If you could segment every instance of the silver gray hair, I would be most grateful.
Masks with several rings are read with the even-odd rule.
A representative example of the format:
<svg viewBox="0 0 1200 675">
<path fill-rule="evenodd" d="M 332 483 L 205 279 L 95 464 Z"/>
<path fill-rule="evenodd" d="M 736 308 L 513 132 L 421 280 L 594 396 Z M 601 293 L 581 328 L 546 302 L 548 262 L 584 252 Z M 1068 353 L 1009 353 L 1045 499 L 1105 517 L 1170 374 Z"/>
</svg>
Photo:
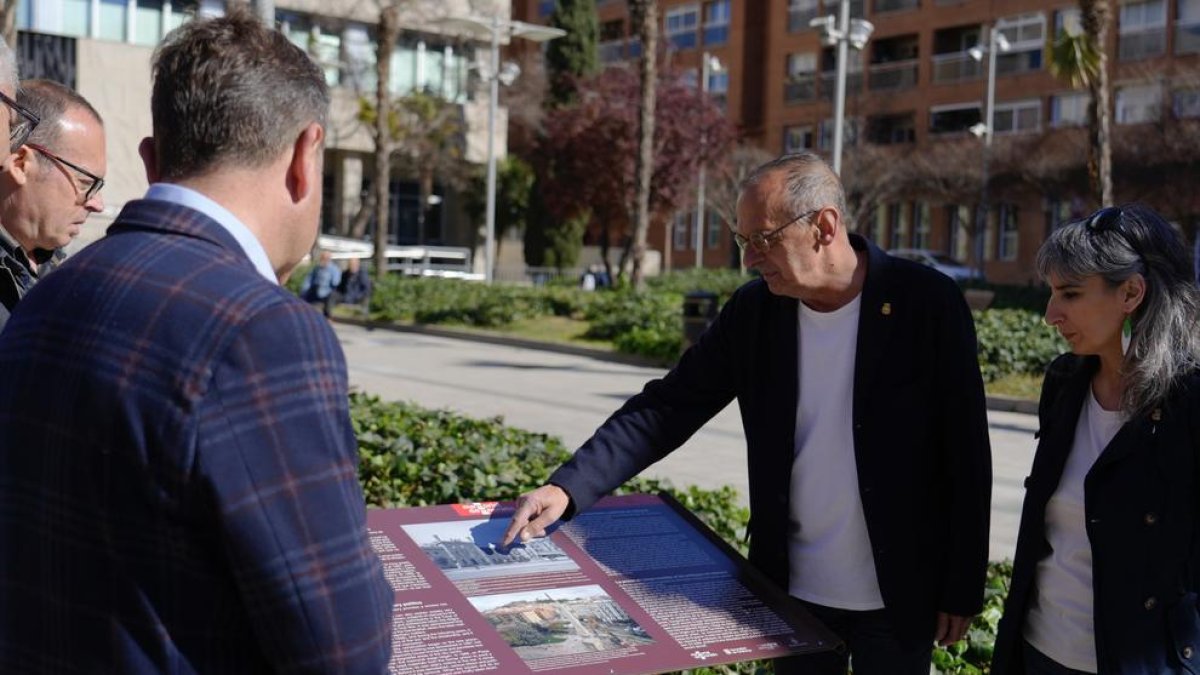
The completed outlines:
<svg viewBox="0 0 1200 675">
<path fill-rule="evenodd" d="M 19 82 L 16 55 L 12 48 L 0 36 L 0 86 L 4 86 L 15 91 Z"/>
<path fill-rule="evenodd" d="M 1142 414 L 1161 404 L 1179 381 L 1200 366 L 1200 293 L 1192 276 L 1192 266 L 1187 249 L 1176 229 L 1150 208 L 1136 203 L 1098 212 L 1082 220 L 1071 222 L 1054 231 L 1038 251 L 1036 266 L 1039 274 L 1044 280 L 1052 273 L 1074 281 L 1097 274 L 1113 287 L 1140 273 L 1146 281 L 1145 297 L 1132 316 L 1133 338 L 1124 360 L 1122 409 L 1130 416 Z"/>
<path fill-rule="evenodd" d="M 830 166 L 818 154 L 807 152 L 800 152 L 781 156 L 754 169 L 743 181 L 740 187 L 742 192 L 759 183 L 767 176 L 783 171 L 785 190 L 782 207 L 788 210 L 785 214 L 770 214 L 784 222 L 812 209 L 830 206 L 838 210 L 845 228 L 849 231 L 849 225 L 845 193 L 841 182 Z"/>
</svg>

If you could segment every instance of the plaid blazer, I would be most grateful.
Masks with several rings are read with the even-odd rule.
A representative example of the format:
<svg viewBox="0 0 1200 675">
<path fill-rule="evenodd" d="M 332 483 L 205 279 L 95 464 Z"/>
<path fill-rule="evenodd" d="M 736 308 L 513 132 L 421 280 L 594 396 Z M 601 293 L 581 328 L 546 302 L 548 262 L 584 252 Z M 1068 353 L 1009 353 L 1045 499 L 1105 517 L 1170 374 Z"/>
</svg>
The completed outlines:
<svg viewBox="0 0 1200 675">
<path fill-rule="evenodd" d="M 207 673 L 317 672 L 372 673 L 385 671 L 390 649 L 392 594 L 368 540 L 363 497 L 357 481 L 357 449 L 348 414 L 347 377 L 343 354 L 325 318 L 288 292 L 262 278 L 227 231 L 201 213 L 164 201 L 130 202 L 102 240 L 83 250 L 27 294 L 0 338 L 0 672 Z"/>
</svg>

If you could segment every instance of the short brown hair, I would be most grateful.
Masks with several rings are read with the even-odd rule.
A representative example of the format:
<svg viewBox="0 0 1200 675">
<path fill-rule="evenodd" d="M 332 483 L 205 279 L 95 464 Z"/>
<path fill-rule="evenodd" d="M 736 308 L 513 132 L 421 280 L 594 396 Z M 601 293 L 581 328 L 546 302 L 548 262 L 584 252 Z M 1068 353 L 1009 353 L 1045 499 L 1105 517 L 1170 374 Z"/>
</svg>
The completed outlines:
<svg viewBox="0 0 1200 675">
<path fill-rule="evenodd" d="M 221 165 L 260 167 L 278 158 L 295 139 L 296 134 L 312 121 L 324 125 L 331 97 L 322 71 L 305 53 L 245 9 L 239 8 L 222 17 L 192 20 L 171 33 L 155 51 L 153 62 L 152 119 L 158 170 L 163 181 L 178 180 L 202 175 Z"/>
<path fill-rule="evenodd" d="M 57 151 L 57 146 L 60 130 L 59 121 L 69 108 L 77 107 L 85 111 L 102 127 L 103 121 L 100 115 L 88 101 L 74 90 L 54 81 L 43 79 L 31 79 L 21 81 L 16 92 L 16 101 L 39 117 L 40 122 L 33 130 L 27 140 Z"/>
</svg>

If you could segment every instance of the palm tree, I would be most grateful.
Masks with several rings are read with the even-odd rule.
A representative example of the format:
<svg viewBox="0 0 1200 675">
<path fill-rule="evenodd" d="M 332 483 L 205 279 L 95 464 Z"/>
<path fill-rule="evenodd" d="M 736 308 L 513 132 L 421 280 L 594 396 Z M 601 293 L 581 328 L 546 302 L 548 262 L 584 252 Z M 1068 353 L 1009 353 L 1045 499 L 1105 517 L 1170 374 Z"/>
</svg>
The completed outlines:
<svg viewBox="0 0 1200 675">
<path fill-rule="evenodd" d="M 1051 46 L 1050 72 L 1075 88 L 1087 88 L 1090 94 L 1088 109 L 1088 172 L 1094 191 L 1102 206 L 1113 205 L 1111 150 L 1111 89 L 1108 70 L 1107 39 L 1111 22 L 1111 14 L 1108 0 L 1079 0 L 1082 32 L 1075 34 L 1063 28 L 1055 38 Z"/>
<path fill-rule="evenodd" d="M 630 0 L 630 11 L 641 41 L 640 69 L 641 81 L 641 91 L 639 141 L 636 171 L 635 223 L 631 282 L 638 290 L 643 286 L 644 264 L 650 220 L 649 202 L 654 158 L 653 146 L 656 100 L 656 64 L 658 33 L 658 19 L 657 0 Z"/>
</svg>

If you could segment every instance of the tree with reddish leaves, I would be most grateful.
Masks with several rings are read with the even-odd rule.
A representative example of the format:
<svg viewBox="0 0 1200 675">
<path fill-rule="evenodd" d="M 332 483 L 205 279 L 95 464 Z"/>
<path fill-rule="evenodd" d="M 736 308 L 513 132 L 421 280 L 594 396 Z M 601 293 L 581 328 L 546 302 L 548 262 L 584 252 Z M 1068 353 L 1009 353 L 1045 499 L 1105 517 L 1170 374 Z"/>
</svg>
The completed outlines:
<svg viewBox="0 0 1200 675">
<path fill-rule="evenodd" d="M 611 67 L 595 77 L 578 82 L 577 104 L 550 112 L 545 121 L 545 135 L 539 156 L 543 158 L 545 203 L 556 218 L 567 219 L 589 212 L 600 233 L 600 243 L 606 267 L 611 244 L 617 241 L 624 243 L 621 268 L 631 249 L 638 149 L 640 78 L 636 71 Z M 655 118 L 654 153 L 649 210 L 653 220 L 662 222 L 694 196 L 700 162 L 712 162 L 730 150 L 735 138 L 735 131 L 720 109 L 709 100 L 703 100 L 695 85 L 670 72 L 658 79 Z M 699 142 L 703 134 L 708 142 Z"/>
</svg>

